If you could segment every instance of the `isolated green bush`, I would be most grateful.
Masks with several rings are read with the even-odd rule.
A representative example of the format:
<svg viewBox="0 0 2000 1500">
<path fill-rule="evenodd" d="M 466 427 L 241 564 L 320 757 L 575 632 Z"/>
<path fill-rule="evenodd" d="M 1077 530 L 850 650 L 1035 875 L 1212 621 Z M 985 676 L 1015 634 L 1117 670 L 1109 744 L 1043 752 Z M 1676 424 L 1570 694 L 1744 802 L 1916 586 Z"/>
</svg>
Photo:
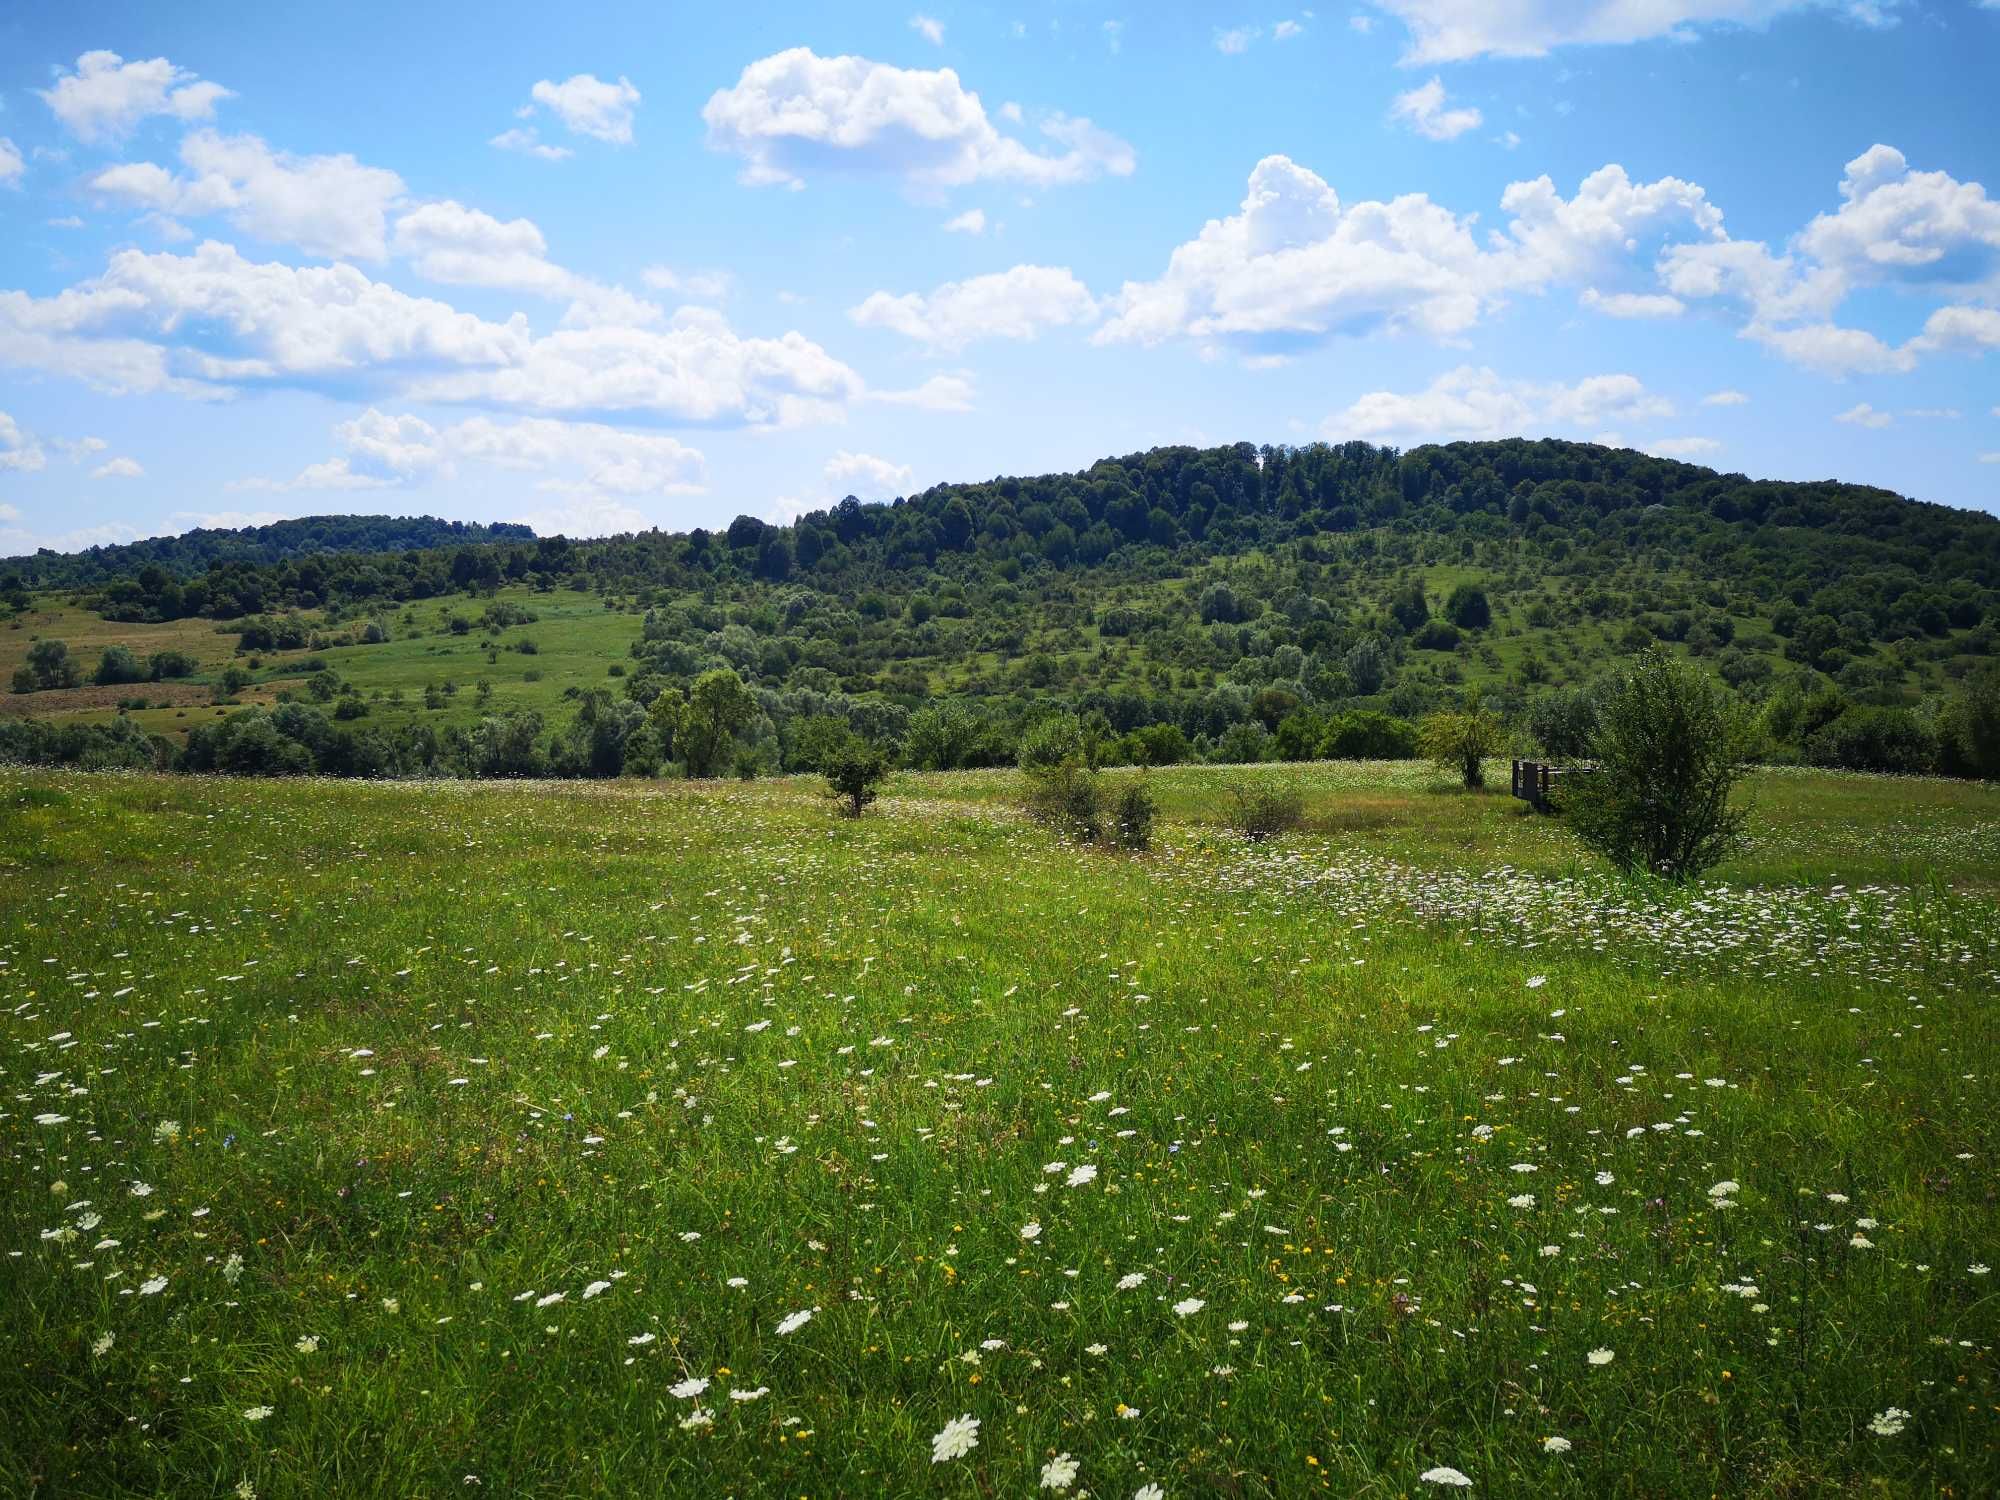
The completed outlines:
<svg viewBox="0 0 2000 1500">
<path fill-rule="evenodd" d="M 1281 783 L 1242 783 L 1231 787 L 1231 825 L 1236 832 L 1256 842 L 1298 829 L 1304 822 L 1304 800 L 1302 792 L 1294 786 Z"/>
<path fill-rule="evenodd" d="M 1698 668 L 1657 647 L 1644 652 L 1628 676 L 1604 698 L 1592 747 L 1596 773 L 1564 778 L 1558 805 L 1577 837 L 1621 869 L 1681 881 L 1693 880 L 1742 844 L 1746 815 L 1729 804 L 1732 790 L 1744 773 L 1753 734 L 1746 713 L 1719 683 Z"/>
<path fill-rule="evenodd" d="M 1127 850 L 1142 852 L 1150 848 L 1157 814 L 1157 803 L 1150 786 L 1142 775 L 1121 782 L 1111 798 L 1111 828 L 1117 844 Z"/>
<path fill-rule="evenodd" d="M 97 685 L 124 685 L 145 681 L 148 670 L 127 645 L 114 644 L 103 649 L 92 679 Z"/>
</svg>

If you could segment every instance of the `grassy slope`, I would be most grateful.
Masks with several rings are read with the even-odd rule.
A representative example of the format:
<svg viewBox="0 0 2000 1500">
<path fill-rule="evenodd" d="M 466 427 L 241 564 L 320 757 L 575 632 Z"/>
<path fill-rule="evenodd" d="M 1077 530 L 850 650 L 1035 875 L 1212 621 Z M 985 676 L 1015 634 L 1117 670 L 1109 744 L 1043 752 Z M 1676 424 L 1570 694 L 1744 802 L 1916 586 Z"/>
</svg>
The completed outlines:
<svg viewBox="0 0 2000 1500">
<path fill-rule="evenodd" d="M 1758 786 L 1768 844 L 1723 888 L 1663 899 L 1562 869 L 1551 827 L 1489 798 L 1434 794 L 1404 768 L 1306 768 L 1321 832 L 1258 850 L 1186 823 L 1140 860 L 1066 850 L 1003 813 L 1000 777 L 908 778 L 861 824 L 832 821 L 810 786 L 271 784 L 0 772 L 0 1227 L 10 1292 L 0 1303 L 0 1491 L 31 1494 L 375 1494 L 634 1494 L 1028 1493 L 1050 1454 L 1074 1453 L 1091 1493 L 1404 1495 L 1437 1463 L 1470 1473 L 1485 1496 L 1990 1493 L 2000 1469 L 1993 1357 L 1996 1252 L 1993 1077 L 2000 932 L 1990 894 L 1945 888 L 1990 873 L 2000 813 L 1992 790 L 1791 774 Z M 967 1411 L 984 1423 L 970 1458 L 932 1466 L 928 1436 Z M 1938 868 L 1940 883 L 1852 895 L 1899 859 Z M 1197 812 L 1209 771 L 1160 773 L 1169 808 Z M 1915 1413 L 1894 1438 L 1866 1426 L 1890 1405 Z M 668 1393 L 689 1374 L 715 1382 L 696 1400 Z"/>
</svg>

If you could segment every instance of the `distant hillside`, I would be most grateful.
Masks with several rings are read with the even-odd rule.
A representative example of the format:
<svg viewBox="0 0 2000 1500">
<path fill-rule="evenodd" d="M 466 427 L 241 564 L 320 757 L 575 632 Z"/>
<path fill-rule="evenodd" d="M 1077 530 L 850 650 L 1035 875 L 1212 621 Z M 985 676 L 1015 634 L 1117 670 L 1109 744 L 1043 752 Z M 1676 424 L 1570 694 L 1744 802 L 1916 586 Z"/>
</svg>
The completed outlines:
<svg viewBox="0 0 2000 1500">
<path fill-rule="evenodd" d="M 514 523 L 471 524 L 428 517 L 329 515 L 286 520 L 256 527 L 203 529 L 121 545 L 95 547 L 76 554 L 60 554 L 44 549 L 31 556 L 0 560 L 0 575 L 17 574 L 28 587 L 84 587 L 132 576 L 151 566 L 183 579 L 195 577 L 218 563 L 272 564 L 315 555 L 390 553 L 446 546 L 535 540 L 531 528 Z"/>
<path fill-rule="evenodd" d="M 24 676 L 0 716 L 131 715 L 137 727 L 185 740 L 207 688 L 229 703 L 306 696 L 339 719 L 314 763 L 391 774 L 537 765 L 616 767 L 629 716 L 714 668 L 731 668 L 757 695 L 756 764 L 801 766 L 801 725 L 831 715 L 875 738 L 901 741 L 928 707 L 951 706 L 951 736 L 909 756 L 929 765 L 1007 761 L 1025 725 L 1057 709 L 1099 720 L 1129 755 L 1154 761 L 1388 752 L 1421 714 L 1474 692 L 1531 743 L 1570 742 L 1591 688 L 1651 645 L 1699 660 L 1763 713 L 1776 753 L 1882 768 L 1946 767 L 1951 707 L 2000 665 L 2000 519 L 1834 481 L 1768 482 L 1597 444 L 1510 440 L 1398 450 L 1371 446 L 1164 448 L 1099 462 L 1079 472 L 943 485 L 882 505 L 849 499 L 780 527 L 743 515 L 725 528 L 575 541 L 416 523 L 300 522 L 360 544 L 370 524 L 439 526 L 440 544 L 399 551 L 326 551 L 261 561 L 217 556 L 198 574 L 142 565 L 135 547 L 38 562 L 50 576 L 88 565 L 59 590 L 0 589 L 14 616 L 0 638 L 0 669 L 27 665 L 37 637 L 74 644 L 87 687 L 51 659 Z M 193 654 L 191 676 L 136 691 L 127 662 L 98 659 L 109 645 Z M 590 741 L 594 750 L 491 760 L 493 744 L 538 742 L 545 731 Z M 503 735 L 491 726 L 514 714 L 539 716 Z"/>
</svg>

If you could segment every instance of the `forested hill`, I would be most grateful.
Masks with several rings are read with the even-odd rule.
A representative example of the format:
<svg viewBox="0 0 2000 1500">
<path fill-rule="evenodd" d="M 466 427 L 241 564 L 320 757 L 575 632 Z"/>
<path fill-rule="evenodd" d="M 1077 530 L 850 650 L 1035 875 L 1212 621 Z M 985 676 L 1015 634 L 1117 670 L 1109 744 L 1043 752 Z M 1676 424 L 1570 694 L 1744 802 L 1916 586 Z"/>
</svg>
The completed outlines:
<svg viewBox="0 0 2000 1500">
<path fill-rule="evenodd" d="M 305 557 L 330 554 L 382 554 L 447 546 L 535 540 L 534 532 L 525 525 L 502 523 L 484 525 L 422 517 L 330 515 L 294 519 L 245 528 L 202 528 L 178 535 L 61 554 L 46 550 L 0 562 L 0 573 L 18 573 L 30 587 L 80 587 L 132 576 L 151 566 L 183 580 L 196 576 L 218 563 L 274 564 Z"/>
<path fill-rule="evenodd" d="M 1966 618 L 2000 582 L 2000 519 L 1836 481 L 1759 481 L 1623 449 L 1554 440 L 1512 440 L 1394 449 L 1358 442 L 1300 447 L 1170 447 L 1098 462 L 1082 472 L 942 485 L 886 505 L 848 499 L 779 528 L 745 514 L 721 532 L 651 533 L 585 542 L 535 538 L 526 527 L 378 517 L 321 517 L 0 563 L 0 583 L 74 589 L 100 587 L 116 618 L 140 620 L 411 599 L 514 581 L 622 589 L 708 587 L 733 580 L 904 596 L 949 580 L 961 585 L 1175 576 L 1242 553 L 1280 553 L 1301 563 L 1488 561 L 1497 547 L 1534 575 L 1555 573 L 1609 587 L 1640 557 L 1653 574 L 1684 573 L 1741 593 L 1743 603 L 1818 605 L 1823 614 Z"/>
<path fill-rule="evenodd" d="M 1022 733 L 1050 712 L 1075 712 L 1147 762 L 1407 752 L 1420 716 L 1473 696 L 1545 748 L 1577 741 L 1564 727 L 1622 662 L 1656 644 L 1698 660 L 1760 710 L 1774 752 L 1875 769 L 1957 769 L 1977 762 L 1952 724 L 1988 723 L 2000 747 L 2000 520 L 1837 482 L 1775 483 L 1585 443 L 1513 440 L 1425 447 L 1161 448 L 1062 474 L 939 486 L 885 505 L 849 499 L 780 527 L 743 515 L 725 528 L 579 541 L 434 522 L 314 521 L 152 545 L 186 552 L 108 549 L 77 559 L 36 558 L 28 578 L 0 569 L 0 666 L 12 668 L 11 714 L 119 721 L 117 743 L 29 736 L 16 758 L 153 757 L 143 733 L 170 736 L 203 766 L 197 723 L 251 701 L 226 723 L 267 727 L 304 745 L 284 762 L 355 774 L 619 774 L 632 725 L 709 673 L 734 674 L 758 706 L 742 748 L 756 766 L 808 767 L 806 726 L 836 720 L 927 765 L 1010 761 Z M 266 768 L 278 762 L 248 751 L 216 763 Z M 373 536 L 404 550 L 339 551 Z"/>
</svg>

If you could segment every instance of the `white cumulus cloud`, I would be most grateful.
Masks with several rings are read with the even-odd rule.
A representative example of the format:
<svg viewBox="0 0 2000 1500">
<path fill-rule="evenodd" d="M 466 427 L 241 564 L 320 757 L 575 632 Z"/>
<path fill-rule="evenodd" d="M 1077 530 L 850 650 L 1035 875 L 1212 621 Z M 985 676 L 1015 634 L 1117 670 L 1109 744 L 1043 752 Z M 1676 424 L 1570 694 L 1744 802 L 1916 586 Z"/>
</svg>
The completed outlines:
<svg viewBox="0 0 2000 1500">
<path fill-rule="evenodd" d="M 1942 171 L 1913 171 L 1900 151 L 1879 143 L 1849 162 L 1839 186 L 1841 205 L 1815 217 L 1780 251 L 1760 241 L 1719 237 L 1710 243 L 1672 247 L 1661 258 L 1658 275 L 1668 291 L 1687 300 L 1716 299 L 1739 306 L 1746 316 L 1743 333 L 1793 362 L 1831 375 L 1907 372 L 1924 352 L 1951 350 L 1975 352 L 2000 344 L 2000 207 L 1978 183 L 1962 182 Z M 1835 322 L 1838 310 L 1852 294 L 1877 287 L 1938 304 L 1918 336 L 1894 346 L 1873 332 Z"/>
<path fill-rule="evenodd" d="M 1677 316 L 1685 310 L 1685 304 L 1671 295 L 1628 292 L 1603 293 L 1594 288 L 1585 288 L 1578 300 L 1581 305 L 1612 317 L 1624 319 L 1651 319 Z"/>
<path fill-rule="evenodd" d="M 1130 146 L 1084 119 L 1056 114 L 1041 122 L 1042 133 L 1061 150 L 1044 154 L 997 130 L 976 94 L 964 88 L 953 69 L 905 69 L 855 56 L 820 57 L 807 48 L 794 48 L 751 63 L 732 87 L 716 91 L 703 109 L 709 147 L 741 157 L 746 184 L 803 186 L 807 173 L 840 169 L 896 176 L 914 187 L 934 190 L 986 179 L 1012 180 L 1040 187 L 1131 174 L 1136 160 Z"/>
<path fill-rule="evenodd" d="M 457 477 L 460 464 L 484 465 L 508 471 L 543 476 L 539 488 L 575 501 L 586 496 L 655 497 L 698 492 L 705 473 L 704 454 L 667 434 L 630 431 L 599 423 L 532 418 L 505 421 L 482 415 L 440 427 L 412 414 L 393 415 L 371 407 L 360 416 L 336 425 L 333 432 L 342 452 L 283 481 L 254 479 L 237 482 L 236 489 L 284 491 L 388 488 Z"/>
<path fill-rule="evenodd" d="M 877 497 L 901 493 L 910 488 L 914 475 L 913 468 L 872 455 L 842 449 L 836 452 L 825 464 L 822 474 L 829 485 L 854 493 Z"/>
<path fill-rule="evenodd" d="M 1660 457 L 1688 461 L 1700 459 L 1720 451 L 1723 446 L 1718 440 L 1704 436 L 1686 436 L 1651 440 L 1641 445 L 1644 452 Z"/>
<path fill-rule="evenodd" d="M 489 138 L 488 144 L 498 149 L 534 156 L 542 160 L 559 161 L 571 157 L 574 153 L 570 148 L 541 142 L 537 129 L 531 126 L 511 128 Z"/>
<path fill-rule="evenodd" d="M 121 164 L 98 172 L 89 182 L 94 192 L 161 214 L 188 218 L 222 214 L 240 231 L 268 242 L 290 244 L 316 256 L 380 261 L 387 254 L 386 215 L 406 191 L 402 179 L 394 172 L 364 165 L 348 154 L 299 157 L 273 150 L 253 134 L 227 137 L 201 129 L 184 138 L 179 152 L 186 171 L 177 175 L 149 161 Z"/>
<path fill-rule="evenodd" d="M 1648 422 L 1672 416 L 1672 401 L 1648 392 L 1637 378 L 1628 374 L 1598 374 L 1572 383 L 1507 380 L 1489 368 L 1465 365 L 1446 372 L 1420 392 L 1371 391 L 1325 421 L 1324 432 L 1332 439 L 1397 437 L 1421 440 L 1472 439 L 1541 434 L 1570 435 L 1597 432 L 1610 423 Z"/>
<path fill-rule="evenodd" d="M 972 411 L 977 387 L 968 372 L 934 375 L 915 388 L 868 391 L 865 400 L 944 413 L 966 413 Z"/>
<path fill-rule="evenodd" d="M 1894 23 L 1897 0 L 1376 0 L 1377 8 L 1402 20 L 1411 37 L 1405 63 L 1453 62 L 1482 56 L 1533 57 L 1567 45 L 1631 43 L 1656 39 L 1693 40 L 1702 29 L 1723 26 L 1760 26 L 1785 13 L 1806 10 L 1829 11 L 1871 28 Z"/>
<path fill-rule="evenodd" d="M 850 311 L 851 320 L 864 327 L 882 327 L 940 349 L 955 350 L 982 339 L 1034 340 L 1044 329 L 1084 324 L 1098 316 L 1097 302 L 1068 268 L 1020 264 L 1006 271 L 943 284 L 928 294 L 876 292 Z"/>
<path fill-rule="evenodd" d="M 1419 193 L 1345 204 L 1327 181 L 1285 156 L 1271 156 L 1257 163 L 1238 214 L 1208 223 L 1197 238 L 1173 250 L 1165 274 L 1152 282 L 1128 282 L 1107 305 L 1110 314 L 1097 339 L 1151 343 L 1178 336 L 1226 342 L 1251 355 L 1290 354 L 1326 339 L 1384 329 L 1450 337 L 1462 334 L 1515 293 L 1543 291 L 1556 284 L 1589 284 L 1622 271 L 1640 241 L 1679 232 L 1703 238 L 1720 232 L 1721 217 L 1698 185 L 1671 178 L 1637 184 L 1616 164 L 1592 172 L 1566 200 L 1546 176 L 1508 186 L 1500 202 L 1510 217 L 1504 230 L 1478 237 L 1472 216 L 1461 217 Z"/>
<path fill-rule="evenodd" d="M 580 417 L 628 416 L 687 425 L 787 425 L 836 417 L 866 390 L 858 375 L 796 331 L 775 339 L 739 337 L 720 314 L 688 306 L 655 327 L 578 320 L 538 338 L 520 313 L 500 324 L 374 281 L 352 266 L 302 267 L 249 261 L 232 246 L 209 241 L 187 255 L 120 251 L 102 275 L 47 298 L 0 291 L 0 364 L 81 378 L 106 390 L 219 395 L 255 387 L 292 386 L 351 396 L 394 396 Z"/>
<path fill-rule="evenodd" d="M 145 472 L 139 463 L 128 457 L 118 457 L 108 461 L 91 472 L 90 479 L 97 480 L 112 478 L 142 478 Z"/>
<path fill-rule="evenodd" d="M 215 103 L 234 94 L 216 83 L 200 81 L 196 75 L 162 57 L 127 62 L 113 51 L 97 50 L 81 54 L 73 71 L 60 72 L 51 88 L 37 91 L 61 124 L 78 139 L 88 144 L 116 143 L 147 117 L 163 116 L 184 122 L 212 118 Z"/>
<path fill-rule="evenodd" d="M 1397 96 L 1390 109 L 1390 118 L 1405 124 L 1416 133 L 1433 141 L 1448 141 L 1480 126 L 1484 120 L 1481 111 L 1473 107 L 1446 108 L 1446 91 L 1440 77 L 1434 75 L 1427 83 Z"/>
<path fill-rule="evenodd" d="M 642 97 L 639 90 L 622 76 L 613 84 L 584 72 L 559 83 L 544 79 L 536 83 L 531 90 L 532 103 L 550 110 L 570 132 L 613 144 L 624 145 L 632 143 L 634 116 Z"/>
</svg>

